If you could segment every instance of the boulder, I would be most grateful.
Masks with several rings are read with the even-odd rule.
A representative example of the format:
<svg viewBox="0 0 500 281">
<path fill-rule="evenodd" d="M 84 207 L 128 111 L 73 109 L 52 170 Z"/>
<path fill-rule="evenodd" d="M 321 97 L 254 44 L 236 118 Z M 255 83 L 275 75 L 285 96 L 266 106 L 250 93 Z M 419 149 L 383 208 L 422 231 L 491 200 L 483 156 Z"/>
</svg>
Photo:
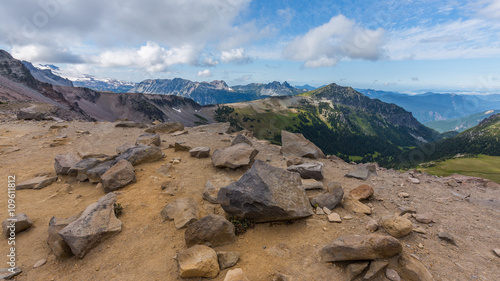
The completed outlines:
<svg viewBox="0 0 500 281">
<path fill-rule="evenodd" d="M 292 165 L 287 168 L 288 171 L 296 172 L 300 174 L 301 178 L 306 179 L 310 179 L 321 180 L 324 178 L 323 173 L 323 164 L 321 163 L 302 163 L 304 164 L 296 165 Z"/>
<path fill-rule="evenodd" d="M 341 187 L 337 187 L 332 190 L 333 191 L 323 193 L 316 196 L 311 200 L 311 205 L 315 206 L 324 207 L 328 208 L 328 209 L 332 210 L 342 201 L 344 193 L 344 191 Z"/>
<path fill-rule="evenodd" d="M 213 278 L 217 276 L 220 271 L 216 252 L 212 248 L 202 245 L 196 245 L 181 252 L 177 254 L 177 259 L 179 267 L 179 273 L 181 278 L 203 277 L 208 278 Z"/>
<path fill-rule="evenodd" d="M 252 142 L 245 136 L 242 134 L 238 134 L 232 142 L 231 145 L 232 146 L 242 143 L 245 143 L 251 146 L 253 146 Z"/>
<path fill-rule="evenodd" d="M 157 146 L 157 147 L 161 145 L 161 139 L 159 134 L 141 134 L 137 139 L 135 145 L 155 146 Z"/>
<path fill-rule="evenodd" d="M 82 159 L 79 154 L 73 153 L 68 153 L 64 154 L 57 154 L 55 157 L 55 161 L 54 165 L 55 171 L 57 175 L 67 175 L 71 167 L 72 167 L 82 160 Z"/>
<path fill-rule="evenodd" d="M 281 137 L 282 143 L 281 152 L 285 157 L 292 156 L 304 157 L 309 158 L 316 159 L 321 158 L 325 158 L 324 153 L 318 147 L 308 140 L 301 134 L 296 134 L 292 133 L 282 130 L 281 133 Z"/>
<path fill-rule="evenodd" d="M 399 254 L 402 252 L 402 245 L 395 237 L 372 234 L 369 235 L 349 235 L 341 236 L 332 243 L 324 247 L 320 252 L 322 260 L 326 262 L 348 261 L 365 260 L 371 260 L 383 258 L 389 258 Z"/>
<path fill-rule="evenodd" d="M 143 163 L 154 162 L 163 158 L 164 154 L 159 147 L 146 146 L 139 146 L 133 147 L 128 149 L 119 155 L 116 159 L 117 162 L 122 159 L 129 161 L 133 166 Z"/>
<path fill-rule="evenodd" d="M 372 196 L 374 194 L 374 190 L 371 186 L 366 184 L 361 184 L 363 185 L 360 185 L 356 188 L 350 191 L 350 193 L 349 193 L 352 198 L 356 200 L 365 200 Z"/>
<path fill-rule="evenodd" d="M 342 204 L 347 211 L 358 213 L 363 213 L 369 215 L 373 212 L 372 211 L 371 208 L 367 205 L 364 204 L 359 201 L 354 199 L 349 196 L 343 200 Z"/>
<path fill-rule="evenodd" d="M 104 192 L 108 193 L 116 190 L 122 188 L 131 183 L 136 182 L 136 179 L 134 169 L 131 163 L 126 160 L 122 159 L 105 172 L 101 177 L 101 181 Z"/>
<path fill-rule="evenodd" d="M 12 236 L 13 234 L 11 233 L 18 233 L 26 230 L 30 228 L 33 224 L 33 222 L 28 218 L 26 214 L 22 213 L 19 213 L 14 216 L 2 222 L 3 235 L 8 238 Z"/>
<path fill-rule="evenodd" d="M 107 161 L 99 164 L 93 168 L 90 169 L 86 171 L 86 175 L 90 182 L 92 183 L 96 183 L 101 182 L 101 179 L 102 175 L 112 167 L 114 163 L 114 161 Z"/>
<path fill-rule="evenodd" d="M 175 152 L 182 151 L 189 151 L 193 148 L 185 143 L 186 142 L 180 141 L 176 141 L 174 145 L 174 150 Z"/>
<path fill-rule="evenodd" d="M 146 128 L 147 126 L 146 124 L 130 121 L 122 121 L 115 124 L 115 127 L 130 128 Z"/>
<path fill-rule="evenodd" d="M 46 187 L 50 185 L 58 179 L 58 177 L 39 176 L 41 177 L 36 177 L 26 181 L 25 181 L 15 185 L 17 190 L 28 189 L 41 189 Z"/>
<path fill-rule="evenodd" d="M 234 169 L 243 166 L 249 165 L 258 153 L 258 150 L 249 145 L 245 143 L 241 143 L 239 144 L 222 149 L 216 149 L 213 153 L 211 158 L 214 166 L 220 168 L 227 168 Z"/>
<path fill-rule="evenodd" d="M 420 223 L 427 224 L 431 223 L 433 222 L 433 218 L 432 214 L 428 213 L 417 213 L 415 216 L 415 220 Z"/>
<path fill-rule="evenodd" d="M 387 232 L 389 234 L 394 237 L 398 238 L 403 237 L 411 233 L 413 228 L 411 221 L 406 218 L 402 216 L 389 216 L 391 217 L 386 217 L 382 219 L 381 225 Z"/>
<path fill-rule="evenodd" d="M 311 216 L 313 211 L 306 195 L 305 191 L 301 186 L 301 181 L 298 174 L 275 167 L 269 165 L 262 161 L 257 160 L 251 168 L 237 181 L 225 187 L 221 188 L 218 194 L 218 199 L 223 209 L 229 214 L 244 218 L 252 219 L 258 222 L 263 222 L 287 220 L 291 220 Z M 239 144 L 234 147 L 246 144 Z"/>
<path fill-rule="evenodd" d="M 117 197 L 114 193 L 109 193 L 102 197 L 95 203 L 89 205 L 78 219 L 72 222 L 58 232 L 66 243 L 69 245 L 72 251 L 78 258 L 82 258 L 93 248 L 106 239 L 121 231 L 122 222 L 116 218 L 114 211 L 114 203 L 116 203 Z"/>
<path fill-rule="evenodd" d="M 398 272 L 402 275 L 401 276 L 404 280 L 421 281 L 433 281 L 434 279 L 430 273 L 421 262 L 412 256 L 404 252 L 399 259 L 399 268 Z"/>
<path fill-rule="evenodd" d="M 233 224 L 221 216 L 211 214 L 197 221 L 190 224 L 185 231 L 185 240 L 187 247 L 194 246 L 192 245 L 200 244 L 212 247 L 216 247 L 228 244 L 232 242 L 236 239 L 235 228 Z"/>
<path fill-rule="evenodd" d="M 324 188 L 324 184 L 314 179 L 303 179 L 302 181 L 302 185 L 305 190 L 323 190 Z"/>
<path fill-rule="evenodd" d="M 87 159 L 83 159 L 70 168 L 68 172 L 68 175 L 77 176 L 77 179 L 82 182 L 88 179 L 87 172 L 88 170 L 93 168 L 102 162 L 102 161 L 96 158 L 85 158 Z"/>
<path fill-rule="evenodd" d="M 130 148 L 132 148 L 136 146 L 136 145 L 130 143 L 126 143 L 116 148 L 116 152 L 117 154 L 121 154 Z"/>
<path fill-rule="evenodd" d="M 148 133 L 171 133 L 184 130 L 184 126 L 182 123 L 178 122 L 163 122 L 165 123 L 160 123 L 152 126 L 145 131 Z"/>
<path fill-rule="evenodd" d="M 81 213 L 76 215 L 69 218 L 64 219 L 52 217 L 49 223 L 47 243 L 52 251 L 56 258 L 60 260 L 66 259 L 74 255 L 69 246 L 57 232 L 63 229 L 68 225 L 73 222 L 81 216 Z"/>
<path fill-rule="evenodd" d="M 221 271 L 222 270 L 229 268 L 235 265 L 236 265 L 239 260 L 240 256 L 239 253 L 235 252 L 230 252 L 220 251 L 222 252 L 217 252 L 218 260 Z"/>
<path fill-rule="evenodd" d="M 190 224 L 196 221 L 198 217 L 198 205 L 196 201 L 192 198 L 179 198 L 166 205 L 162 210 L 160 214 L 163 222 L 167 220 L 174 220 L 174 224 L 177 229 L 181 229 L 186 227 Z"/>
<path fill-rule="evenodd" d="M 218 204 L 218 198 L 217 198 L 219 190 L 223 187 L 228 185 L 234 182 L 234 181 L 225 175 L 223 174 L 216 174 L 208 181 L 207 182 L 205 186 L 205 189 L 202 195 L 202 198 L 213 204 Z"/>
<path fill-rule="evenodd" d="M 377 175 L 376 171 L 376 167 L 375 164 L 361 164 L 357 166 L 356 170 L 352 171 L 345 175 L 345 177 L 355 178 L 358 179 L 362 180 L 366 180 L 371 176 L 375 176 Z"/>
<path fill-rule="evenodd" d="M 224 281 L 250 281 L 245 275 L 242 269 L 238 268 L 230 270 L 228 270 L 224 279 Z"/>
<path fill-rule="evenodd" d="M 189 152 L 192 157 L 201 158 L 206 158 L 210 156 L 210 148 L 208 147 L 198 147 L 191 149 Z"/>
</svg>

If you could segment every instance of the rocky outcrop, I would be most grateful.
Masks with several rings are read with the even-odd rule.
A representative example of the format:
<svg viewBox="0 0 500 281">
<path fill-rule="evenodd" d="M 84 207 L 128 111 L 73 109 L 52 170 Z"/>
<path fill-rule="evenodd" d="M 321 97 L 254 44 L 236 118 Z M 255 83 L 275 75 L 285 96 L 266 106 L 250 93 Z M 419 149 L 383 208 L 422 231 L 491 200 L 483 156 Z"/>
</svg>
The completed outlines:
<svg viewBox="0 0 500 281">
<path fill-rule="evenodd" d="M 108 193 L 108 194 L 99 199 L 96 203 L 89 205 L 78 219 L 69 224 L 61 230 L 58 233 L 69 246 L 74 254 L 79 258 L 83 258 L 90 250 L 106 239 L 121 231 L 122 224 L 120 220 L 116 218 L 114 211 L 114 203 L 116 203 L 117 198 L 114 193 Z"/>
<path fill-rule="evenodd" d="M 218 200 L 225 211 L 229 214 L 244 218 L 252 219 L 259 222 L 299 219 L 313 214 L 313 212 L 301 183 L 299 175 L 282 169 L 271 166 L 261 161 L 257 160 L 251 168 L 237 181 L 221 189 L 218 194 Z"/>
<path fill-rule="evenodd" d="M 188 278 L 199 277 L 214 278 L 219 274 L 220 270 L 219 266 L 216 252 L 212 248 L 202 245 L 196 245 L 178 253 L 177 258 L 179 269 L 179 273 L 181 278 Z"/>
<path fill-rule="evenodd" d="M 241 143 L 239 144 L 222 149 L 217 149 L 213 152 L 212 157 L 212 162 L 215 167 L 222 168 L 227 168 L 234 169 L 243 166 L 249 165 L 252 160 L 254 159 L 258 152 L 255 148 L 245 143 Z"/>
<path fill-rule="evenodd" d="M 292 133 L 282 130 L 281 133 L 281 137 L 282 145 L 281 152 L 285 157 L 292 156 L 304 157 L 309 158 L 316 159 L 321 158 L 325 158 L 324 153 L 318 147 L 308 140 L 301 134 L 296 134 Z"/>
<path fill-rule="evenodd" d="M 402 245 L 395 237 L 372 234 L 370 235 L 351 235 L 341 236 L 332 243 L 324 247 L 321 251 L 321 257 L 323 261 L 328 262 L 346 261 L 367 260 L 372 260 L 382 258 L 389 258 L 399 254 L 402 252 Z"/>
<path fill-rule="evenodd" d="M 122 159 L 105 172 L 101 177 L 101 181 L 104 192 L 108 193 L 124 187 L 131 183 L 136 182 L 136 178 L 135 174 L 134 169 L 131 163 L 126 160 Z"/>
<path fill-rule="evenodd" d="M 185 242 L 188 247 L 198 244 L 214 247 L 222 246 L 233 242 L 236 238 L 234 225 L 224 218 L 225 217 L 211 214 L 189 225 L 185 232 Z"/>
</svg>

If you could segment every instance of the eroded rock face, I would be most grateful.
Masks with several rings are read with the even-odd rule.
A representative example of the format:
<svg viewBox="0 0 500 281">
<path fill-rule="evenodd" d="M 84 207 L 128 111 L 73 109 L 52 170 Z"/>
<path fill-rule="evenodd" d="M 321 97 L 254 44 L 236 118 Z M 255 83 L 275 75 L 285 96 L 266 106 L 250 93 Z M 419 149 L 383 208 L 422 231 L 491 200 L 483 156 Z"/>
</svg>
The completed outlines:
<svg viewBox="0 0 500 281">
<path fill-rule="evenodd" d="M 105 172 L 101 177 L 101 181 L 104 192 L 111 192 L 124 187 L 129 184 L 135 182 L 136 180 L 134 169 L 131 163 L 126 160 L 122 159 Z"/>
<path fill-rule="evenodd" d="M 323 173 L 323 164 L 321 163 L 302 163 L 304 164 L 288 166 L 287 170 L 289 171 L 296 172 L 300 174 L 301 178 L 306 179 L 310 179 L 321 180 L 324 178 Z"/>
<path fill-rule="evenodd" d="M 78 219 L 69 224 L 61 230 L 58 233 L 69 246 L 71 250 L 78 258 L 82 258 L 93 248 L 106 239 L 121 231 L 121 221 L 116 218 L 114 211 L 114 203 L 116 203 L 117 198 L 114 193 L 108 193 L 108 194 L 99 199 L 96 203 L 89 205 Z"/>
<path fill-rule="evenodd" d="M 185 232 L 185 242 L 188 247 L 198 244 L 204 245 L 212 247 L 216 247 L 228 244 L 232 242 L 236 239 L 234 225 L 223 217 L 211 214 L 189 225 Z"/>
<path fill-rule="evenodd" d="M 321 257 L 323 261 L 328 262 L 344 261 L 367 260 L 372 260 L 382 258 L 390 258 L 402 252 L 402 246 L 398 240 L 395 237 L 372 234 L 370 235 L 351 235 L 341 236 L 332 243 L 324 247 L 321 251 Z"/>
<path fill-rule="evenodd" d="M 181 278 L 204 277 L 209 278 L 213 278 L 217 276 L 220 271 L 216 252 L 212 248 L 202 245 L 196 245 L 178 253 L 177 257 L 179 268 L 179 273 Z"/>
<path fill-rule="evenodd" d="M 257 160 L 251 168 L 237 181 L 221 189 L 218 194 L 218 199 L 220 204 L 227 213 L 241 217 L 255 220 L 257 222 L 262 222 L 286 220 L 298 219 L 312 215 L 313 211 L 304 190 L 301 185 L 301 181 L 299 175 L 282 169 L 271 166 L 261 161 Z"/>
<path fill-rule="evenodd" d="M 227 168 L 234 169 L 243 166 L 249 165 L 258 153 L 258 150 L 249 145 L 245 143 L 241 143 L 222 149 L 217 149 L 213 152 L 212 157 L 212 162 L 215 167 L 222 168 Z"/>
<path fill-rule="evenodd" d="M 61 175 L 67 175 L 71 167 L 72 167 L 82 160 L 82 158 L 76 153 L 67 153 L 65 154 L 59 154 L 55 156 L 55 161 L 54 166 L 56 174 Z"/>
<path fill-rule="evenodd" d="M 292 133 L 282 130 L 281 135 L 282 145 L 281 152 L 285 157 L 290 156 L 294 156 L 310 158 L 315 159 L 321 158 L 325 158 L 324 154 L 318 147 L 308 140 L 301 134 L 296 134 Z"/>
</svg>

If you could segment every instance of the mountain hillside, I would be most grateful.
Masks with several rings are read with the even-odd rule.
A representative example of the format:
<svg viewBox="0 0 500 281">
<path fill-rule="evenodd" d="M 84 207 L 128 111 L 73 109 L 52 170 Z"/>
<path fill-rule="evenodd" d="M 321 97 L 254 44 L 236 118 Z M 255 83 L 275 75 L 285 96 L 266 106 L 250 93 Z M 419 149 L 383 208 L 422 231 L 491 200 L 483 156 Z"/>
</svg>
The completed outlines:
<svg viewBox="0 0 500 281">
<path fill-rule="evenodd" d="M 446 120 L 436 121 L 430 121 L 423 124 L 434 129 L 439 132 L 444 133 L 442 132 L 454 131 L 461 132 L 473 127 L 479 124 L 483 120 L 488 117 L 492 115 L 500 113 L 500 110 L 489 110 L 458 118 Z"/>
<path fill-rule="evenodd" d="M 26 61 L 22 61 L 22 62 L 28 69 L 35 79 L 36 79 L 42 82 L 48 83 L 53 85 L 64 86 L 72 87 L 73 83 L 68 79 L 62 77 L 54 73 L 53 73 L 52 69 L 49 68 L 45 69 L 40 69 L 36 67 L 31 63 Z"/>
<path fill-rule="evenodd" d="M 294 132 L 299 132 L 318 146 L 327 154 L 334 154 L 347 159 L 362 161 L 376 161 L 383 165 L 390 162 L 392 158 L 402 152 L 403 148 L 414 146 L 421 143 L 431 142 L 435 139 L 439 138 L 438 133 L 420 124 L 411 114 L 398 106 L 371 99 L 349 87 L 343 87 L 335 84 L 331 84 L 321 88 L 298 96 L 270 98 L 262 100 L 227 105 L 216 110 L 216 120 L 232 122 L 235 127 L 243 128 L 254 132 L 257 137 L 280 144 L 280 133 L 283 129 Z"/>
</svg>

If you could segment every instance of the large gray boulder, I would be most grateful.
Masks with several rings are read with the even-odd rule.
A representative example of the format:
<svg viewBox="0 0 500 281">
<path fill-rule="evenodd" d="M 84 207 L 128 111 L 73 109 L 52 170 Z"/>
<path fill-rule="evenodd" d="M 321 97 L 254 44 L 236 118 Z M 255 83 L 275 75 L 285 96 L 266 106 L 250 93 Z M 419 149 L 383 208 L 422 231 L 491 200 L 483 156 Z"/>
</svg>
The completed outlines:
<svg viewBox="0 0 500 281">
<path fill-rule="evenodd" d="M 13 235 L 26 230 L 30 228 L 33 224 L 33 222 L 28 218 L 26 214 L 22 213 L 17 213 L 14 217 L 10 217 L 10 218 L 2 222 L 3 235 L 6 237 L 10 237 Z"/>
<path fill-rule="evenodd" d="M 233 242 L 236 238 L 234 225 L 223 217 L 221 216 L 211 214 L 189 225 L 185 232 L 185 240 L 187 247 L 199 244 L 214 247 L 222 246 Z"/>
<path fill-rule="evenodd" d="M 321 163 L 302 163 L 304 164 L 296 165 L 292 165 L 287 168 L 288 171 L 296 172 L 300 174 L 301 178 L 306 179 L 310 179 L 321 180 L 324 178 L 323 171 L 323 164 Z"/>
<path fill-rule="evenodd" d="M 258 152 L 255 148 L 245 143 L 241 143 L 222 149 L 217 149 L 213 152 L 212 157 L 212 162 L 215 167 L 223 168 L 227 168 L 234 169 L 243 166 L 249 165 L 252 160 L 254 159 Z"/>
<path fill-rule="evenodd" d="M 377 175 L 376 171 L 376 167 L 375 164 L 360 164 L 362 165 L 358 165 L 356 169 L 352 171 L 345 175 L 345 177 L 355 178 L 358 179 L 362 180 L 366 180 L 371 176 L 375 176 Z"/>
<path fill-rule="evenodd" d="M 290 156 L 294 156 L 310 158 L 315 159 L 321 158 L 325 158 L 324 153 L 318 147 L 308 140 L 301 134 L 292 133 L 282 130 L 281 135 L 282 145 L 281 152 L 285 157 Z"/>
<path fill-rule="evenodd" d="M 237 181 L 225 187 L 221 188 L 218 194 L 218 200 L 224 210 L 229 214 L 244 218 L 252 219 L 258 222 L 263 222 L 298 219 L 313 215 L 313 211 L 305 192 L 301 185 L 300 176 L 296 173 L 291 172 L 275 167 L 269 165 L 264 162 L 257 160 L 251 168 Z"/>
<path fill-rule="evenodd" d="M 322 260 L 326 262 L 348 261 L 365 260 L 371 260 L 385 258 L 389 258 L 399 254 L 402 252 L 402 245 L 395 237 L 372 234 L 369 235 L 349 235 L 341 236 L 332 243 L 324 247 L 320 252 Z"/>
<path fill-rule="evenodd" d="M 147 129 L 146 130 L 147 133 L 171 133 L 184 130 L 184 126 L 182 123 L 178 122 L 164 122 L 166 123 L 162 123 L 154 125 Z"/>
<path fill-rule="evenodd" d="M 71 250 L 78 258 L 82 258 L 93 248 L 106 239 L 121 231 L 122 222 L 116 218 L 114 211 L 114 203 L 116 203 L 117 197 L 114 193 L 109 193 L 101 198 L 96 202 L 87 207 L 79 218 L 68 225 L 58 232 L 63 239 L 69 246 Z"/>
<path fill-rule="evenodd" d="M 135 182 L 136 180 L 134 169 L 131 163 L 126 160 L 122 159 L 105 172 L 101 177 L 101 181 L 104 192 L 111 192 L 124 187 L 129 184 Z"/>
<path fill-rule="evenodd" d="M 56 174 L 61 175 L 67 175 L 71 167 L 72 167 L 82 160 L 82 158 L 76 153 L 67 153 L 65 154 L 57 154 L 55 157 L 55 161 L 54 166 Z"/>
<path fill-rule="evenodd" d="M 157 147 L 149 146 L 139 146 L 133 147 L 128 149 L 119 155 L 115 160 L 118 161 L 124 159 L 130 162 L 134 166 L 142 163 L 153 162 L 161 159 L 165 156 L 161 149 Z"/>
</svg>

